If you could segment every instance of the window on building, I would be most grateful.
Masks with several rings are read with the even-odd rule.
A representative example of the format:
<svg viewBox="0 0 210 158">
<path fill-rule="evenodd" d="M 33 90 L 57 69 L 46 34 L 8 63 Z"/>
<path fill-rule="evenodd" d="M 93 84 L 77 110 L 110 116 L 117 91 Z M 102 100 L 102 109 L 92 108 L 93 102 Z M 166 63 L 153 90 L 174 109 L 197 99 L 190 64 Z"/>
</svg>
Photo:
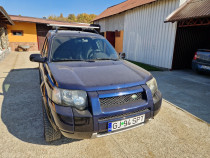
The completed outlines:
<svg viewBox="0 0 210 158">
<path fill-rule="evenodd" d="M 115 33 L 115 37 L 120 37 L 120 31 L 117 31 L 116 29 Z"/>
<path fill-rule="evenodd" d="M 23 36 L 23 31 L 21 30 L 17 30 L 19 31 L 15 30 L 10 31 L 12 32 L 12 35 L 17 36 Z"/>
</svg>

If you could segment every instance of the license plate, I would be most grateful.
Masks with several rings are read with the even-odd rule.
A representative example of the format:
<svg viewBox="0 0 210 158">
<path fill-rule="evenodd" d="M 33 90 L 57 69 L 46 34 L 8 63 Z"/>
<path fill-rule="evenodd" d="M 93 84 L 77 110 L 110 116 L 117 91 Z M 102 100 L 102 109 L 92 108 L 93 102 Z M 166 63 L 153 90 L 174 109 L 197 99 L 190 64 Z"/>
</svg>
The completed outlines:
<svg viewBox="0 0 210 158">
<path fill-rule="evenodd" d="M 146 114 L 142 115 L 126 119 L 118 121 L 113 122 L 109 122 L 108 125 L 108 132 L 110 132 L 118 130 L 125 128 L 126 128 L 142 123 L 145 121 L 145 115 Z"/>
<path fill-rule="evenodd" d="M 208 66 L 202 65 L 201 68 L 205 69 L 210 70 L 210 66 Z"/>
</svg>

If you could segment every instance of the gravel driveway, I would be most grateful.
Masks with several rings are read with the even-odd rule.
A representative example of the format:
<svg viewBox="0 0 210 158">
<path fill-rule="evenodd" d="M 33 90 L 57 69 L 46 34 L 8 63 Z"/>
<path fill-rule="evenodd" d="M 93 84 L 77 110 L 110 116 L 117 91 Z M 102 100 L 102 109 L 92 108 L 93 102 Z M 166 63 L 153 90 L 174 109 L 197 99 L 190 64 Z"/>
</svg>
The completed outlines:
<svg viewBox="0 0 210 158">
<path fill-rule="evenodd" d="M 86 140 L 73 140 L 64 138 L 49 144 L 45 142 L 43 136 L 41 100 L 41 96 L 39 88 L 38 73 L 38 69 L 37 71 L 38 64 L 29 62 L 28 58 L 30 53 L 11 53 L 2 61 L 0 61 L 0 157 L 8 158 L 17 157 L 77 157 L 86 158 L 99 157 L 123 157 L 149 157 L 153 158 L 156 157 L 160 158 L 167 157 L 197 157 L 206 158 L 210 156 L 210 125 L 200 120 L 188 113 L 179 109 L 172 105 L 164 101 L 160 112 L 155 119 L 145 125 L 129 131 L 114 135 L 96 139 Z"/>
</svg>

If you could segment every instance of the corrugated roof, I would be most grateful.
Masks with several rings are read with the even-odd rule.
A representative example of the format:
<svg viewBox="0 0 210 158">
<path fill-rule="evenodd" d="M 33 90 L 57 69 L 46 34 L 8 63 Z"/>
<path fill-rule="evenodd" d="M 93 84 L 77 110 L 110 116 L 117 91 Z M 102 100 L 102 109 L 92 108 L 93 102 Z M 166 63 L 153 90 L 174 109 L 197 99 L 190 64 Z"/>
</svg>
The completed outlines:
<svg viewBox="0 0 210 158">
<path fill-rule="evenodd" d="M 0 22 L 2 22 L 2 21 L 6 23 L 6 24 L 13 25 L 15 24 L 13 22 L 7 13 L 1 5 L 0 7 Z"/>
<path fill-rule="evenodd" d="M 165 22 L 173 22 L 178 21 L 185 20 L 193 18 L 201 18 L 210 17 L 210 0 L 189 0 L 187 1 L 177 9 L 173 12 L 167 17 Z"/>
<path fill-rule="evenodd" d="M 121 3 L 108 8 L 104 11 L 98 16 L 94 19 L 94 21 L 107 17 L 117 14 L 121 13 L 130 9 L 132 9 L 142 5 L 146 4 L 157 1 L 155 0 L 128 0 L 126 1 Z"/>
<path fill-rule="evenodd" d="M 22 16 L 10 15 L 10 16 L 13 21 L 24 22 L 38 23 L 43 24 L 51 24 L 62 25 L 77 26 L 90 26 L 90 24 L 81 23 L 65 22 L 61 21 L 57 21 L 53 20 L 45 19 L 30 17 Z"/>
</svg>

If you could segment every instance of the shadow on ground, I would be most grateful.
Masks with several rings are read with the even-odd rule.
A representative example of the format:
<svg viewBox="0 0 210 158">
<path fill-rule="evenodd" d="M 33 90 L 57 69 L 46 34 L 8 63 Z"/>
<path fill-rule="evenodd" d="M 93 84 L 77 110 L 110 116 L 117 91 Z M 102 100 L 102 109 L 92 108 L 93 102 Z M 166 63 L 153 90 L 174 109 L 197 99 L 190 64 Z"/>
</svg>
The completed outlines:
<svg viewBox="0 0 210 158">
<path fill-rule="evenodd" d="M 19 139 L 23 141 L 35 144 L 50 145 L 57 145 L 74 142 L 75 140 L 64 138 L 60 140 L 50 143 L 46 143 L 44 139 L 43 132 L 43 120 L 42 113 L 41 96 L 40 87 L 39 89 L 38 69 L 14 69 L 9 72 L 3 84 L 3 92 L 4 98 L 2 106 L 1 114 L 2 120 L 10 133 Z"/>
</svg>

